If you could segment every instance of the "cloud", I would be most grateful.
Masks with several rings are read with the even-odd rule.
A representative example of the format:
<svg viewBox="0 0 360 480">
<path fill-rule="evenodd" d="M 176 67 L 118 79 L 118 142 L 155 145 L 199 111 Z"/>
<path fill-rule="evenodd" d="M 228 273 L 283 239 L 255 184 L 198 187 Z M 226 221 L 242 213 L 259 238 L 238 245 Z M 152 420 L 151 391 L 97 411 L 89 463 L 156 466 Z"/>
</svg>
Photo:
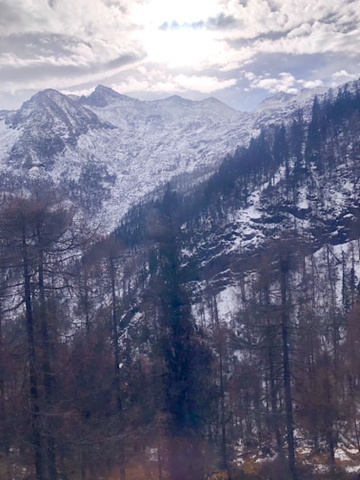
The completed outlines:
<svg viewBox="0 0 360 480">
<path fill-rule="evenodd" d="M 128 69 L 129 63 L 136 64 L 134 59 L 124 57 L 122 66 L 120 60 L 117 68 L 107 68 L 107 64 L 103 65 L 95 65 L 85 68 L 78 66 L 60 66 L 56 64 L 49 66 L 48 64 L 31 68 L 18 69 L 17 74 L 12 70 L 5 71 L 1 69 L 2 89 L 12 95 L 18 95 L 21 102 L 37 91 L 47 88 L 54 88 L 60 90 L 68 90 L 79 89 L 82 85 L 86 85 L 93 90 L 95 85 L 103 83 L 108 79 L 124 75 L 124 71 Z M 11 108 L 14 108 L 14 101 L 11 101 Z M 19 106 L 19 100 L 17 106 Z"/>
<path fill-rule="evenodd" d="M 244 6 L 237 1 L 230 0 L 223 14 L 232 16 L 242 27 L 227 31 L 224 36 L 231 50 L 238 52 L 247 51 L 248 56 L 256 61 L 257 55 L 269 54 L 298 55 L 324 55 L 340 54 L 346 57 L 359 57 L 358 48 L 360 40 L 360 2 L 356 0 L 352 2 L 318 0 L 314 5 L 306 0 L 284 0 L 280 2 L 268 2 L 261 0 L 249 0 Z"/>
<path fill-rule="evenodd" d="M 281 92 L 284 92 L 290 94 L 296 94 L 299 90 L 304 88 L 309 89 L 314 89 L 324 86 L 324 82 L 320 79 L 313 80 L 297 78 L 289 72 L 281 72 L 277 77 L 273 77 L 269 74 L 261 75 L 257 75 L 250 71 L 243 73 L 245 79 L 246 78 L 249 82 L 248 91 L 257 89 L 261 89 L 274 94 Z"/>
<path fill-rule="evenodd" d="M 108 2 L 100 0 L 78 0 L 74 2 L 70 0 L 51 1 L 43 0 L 0 0 L 1 11 L 0 24 L 2 35 L 25 33 L 52 33 L 91 38 L 98 35 L 105 36 L 121 26 L 125 29 L 129 27 L 129 19 L 124 14 L 124 8 L 121 2 Z"/>
<path fill-rule="evenodd" d="M 217 16 L 209 18 L 205 20 L 199 20 L 195 22 L 189 23 L 187 22 L 180 24 L 175 20 L 168 22 L 167 21 L 163 23 L 159 26 L 159 29 L 165 31 L 171 30 L 190 29 L 206 29 L 224 31 L 235 28 L 239 25 L 238 21 L 234 16 L 230 15 L 226 15 L 220 12 Z"/>
<path fill-rule="evenodd" d="M 140 94 L 146 92 L 169 94 L 179 92 L 200 92 L 203 94 L 208 94 L 234 86 L 237 80 L 235 79 L 222 80 L 216 77 L 206 76 L 169 75 L 159 71 L 154 71 L 149 73 L 146 79 L 139 80 L 134 76 L 130 76 L 126 81 L 113 83 L 111 84 L 111 88 L 124 93 Z"/>
<path fill-rule="evenodd" d="M 252 81 L 256 79 L 256 75 L 252 72 L 245 72 L 244 76 L 246 76 L 244 77 L 250 81 Z"/>
<path fill-rule="evenodd" d="M 320 87 L 322 87 L 324 84 L 322 80 L 318 79 L 319 80 L 308 80 L 310 81 L 302 80 L 298 80 L 298 83 L 302 84 L 304 88 L 309 89 L 314 89 Z"/>
<path fill-rule="evenodd" d="M 223 0 L 171 0 L 146 0 L 144 1 L 136 1 L 132 2 L 130 11 L 133 21 L 140 26 L 145 25 L 150 25 L 158 29 L 161 25 L 168 26 L 177 24 L 179 25 L 196 26 L 197 23 L 205 24 L 209 18 L 215 18 L 223 13 Z"/>
<path fill-rule="evenodd" d="M 288 35 L 287 33 L 287 38 L 289 39 L 302 37 L 306 37 L 310 35 L 312 30 L 312 27 L 310 23 L 304 23 L 289 31 Z"/>
<path fill-rule="evenodd" d="M 336 82 L 340 82 L 345 81 L 343 82 L 350 80 L 355 80 L 358 76 L 359 75 L 349 73 L 345 70 L 340 70 L 342 71 L 338 71 L 333 74 L 332 77 Z"/>
<path fill-rule="evenodd" d="M 226 15 L 223 13 L 221 13 L 215 17 L 207 19 L 206 25 L 210 28 L 218 30 L 226 30 L 235 28 L 239 26 L 239 22 L 237 18 L 233 15 Z"/>
<path fill-rule="evenodd" d="M 250 82 L 250 89 L 262 89 L 267 91 L 271 93 L 276 93 L 283 92 L 293 94 L 297 93 L 298 90 L 295 85 L 296 84 L 296 80 L 294 76 L 287 72 L 281 72 L 277 78 L 273 78 L 264 76 L 256 77 L 252 72 L 248 72 L 245 76 Z"/>
<path fill-rule="evenodd" d="M 337 71 L 332 74 L 332 82 L 329 84 L 333 87 L 335 87 L 341 84 L 358 79 L 360 77 L 359 73 L 359 69 L 356 73 L 354 72 L 351 73 L 344 69 L 340 69 L 342 70 Z"/>
<path fill-rule="evenodd" d="M 240 4 L 237 0 L 230 0 L 224 3 L 224 14 L 232 16 L 242 23 L 242 27 L 241 31 L 234 32 L 234 38 L 242 38 L 249 39 L 273 32 L 295 32 L 295 35 L 300 35 L 309 34 L 311 28 L 316 22 L 326 24 L 333 26 L 335 30 L 343 30 L 345 25 L 352 24 L 354 28 L 358 28 L 360 12 L 359 8 L 359 2 L 356 0 L 352 2 L 345 2 L 341 0 L 333 0 L 331 3 L 326 0 L 319 0 L 311 3 L 307 0 L 284 0 L 280 2 L 257 0 L 250 0 L 244 5 Z"/>
<path fill-rule="evenodd" d="M 0 68 L 2 83 L 11 82 L 18 85 L 17 89 L 22 89 L 30 82 L 34 82 L 38 81 L 40 89 L 44 84 L 49 85 L 51 81 L 58 86 L 67 80 L 67 83 L 75 83 L 83 82 L 85 77 L 94 75 L 94 79 L 109 76 L 126 68 L 141 60 L 141 58 L 131 54 L 126 54 L 118 57 L 110 61 L 100 62 L 89 62 L 87 58 L 78 55 L 61 57 L 49 56 L 45 57 L 40 55 L 25 59 L 14 56 L 10 54 L 0 55 Z"/>
<path fill-rule="evenodd" d="M 193 76 L 179 75 L 173 78 L 177 85 L 183 89 L 188 90 L 199 91 L 203 93 L 210 93 L 236 85 L 236 79 L 232 79 L 220 81 L 217 77 L 201 76 Z"/>
</svg>

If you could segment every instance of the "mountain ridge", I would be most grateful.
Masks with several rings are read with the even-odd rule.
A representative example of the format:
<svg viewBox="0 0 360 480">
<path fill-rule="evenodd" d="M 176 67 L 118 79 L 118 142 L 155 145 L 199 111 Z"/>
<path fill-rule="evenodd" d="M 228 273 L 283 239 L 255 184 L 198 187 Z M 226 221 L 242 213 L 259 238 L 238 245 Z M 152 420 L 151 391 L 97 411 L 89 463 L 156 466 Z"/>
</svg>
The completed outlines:
<svg viewBox="0 0 360 480">
<path fill-rule="evenodd" d="M 85 171 L 98 171 L 98 193 L 99 199 L 97 211 L 91 208 L 91 218 L 101 223 L 106 231 L 113 229 L 128 209 L 160 185 L 175 177 L 186 176 L 190 183 L 198 182 L 216 170 L 225 156 L 234 153 L 239 145 L 247 146 L 264 126 L 292 121 L 297 111 L 302 110 L 306 119 L 310 115 L 314 96 L 308 92 L 284 102 L 275 100 L 271 108 L 262 107 L 251 112 L 239 112 L 211 97 L 197 102 L 174 96 L 161 100 L 141 101 L 116 92 L 108 87 L 99 86 L 88 96 L 76 100 L 51 89 L 36 94 L 17 111 L 6 114 L 1 127 L 0 138 L 0 170 L 6 178 L 15 177 L 14 184 L 22 183 L 25 172 L 29 172 L 29 182 L 40 178 L 56 185 L 61 184 L 63 189 L 81 189 Z M 357 88 L 349 84 L 350 89 Z"/>
</svg>

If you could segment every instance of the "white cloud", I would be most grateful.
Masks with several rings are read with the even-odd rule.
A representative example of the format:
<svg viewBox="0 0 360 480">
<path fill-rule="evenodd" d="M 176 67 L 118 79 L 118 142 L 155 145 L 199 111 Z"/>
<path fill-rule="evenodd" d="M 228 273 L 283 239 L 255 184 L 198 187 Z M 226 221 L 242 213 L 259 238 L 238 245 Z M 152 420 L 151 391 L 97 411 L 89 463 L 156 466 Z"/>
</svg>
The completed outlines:
<svg viewBox="0 0 360 480">
<path fill-rule="evenodd" d="M 350 73 L 343 69 L 332 74 L 332 79 L 331 86 L 334 87 L 338 86 L 340 84 L 354 80 L 355 80 L 360 77 L 359 76 L 359 72 L 355 74 L 356 73 Z"/>
<path fill-rule="evenodd" d="M 106 82 L 109 79 L 115 76 L 124 76 L 128 68 L 128 65 L 123 65 L 110 70 L 103 70 L 87 73 L 77 76 L 72 75 L 66 76 L 59 76 L 53 73 L 49 73 L 38 78 L 30 80 L 22 77 L 17 81 L 10 80 L 2 82 L 2 89 L 14 95 L 19 92 L 30 91 L 36 91 L 48 88 L 53 88 L 62 91 L 69 91 L 73 92 L 74 88 L 80 90 L 79 86 L 86 84 L 91 84 L 95 85 Z M 133 64 L 136 68 L 136 63 Z"/>
<path fill-rule="evenodd" d="M 295 28 L 288 33 L 287 38 L 296 38 L 310 35 L 312 30 L 310 23 L 304 23 L 299 26 Z"/>
<path fill-rule="evenodd" d="M 250 89 L 262 89 L 267 91 L 271 93 L 277 93 L 281 92 L 290 93 L 297 93 L 298 90 L 295 85 L 296 84 L 296 80 L 294 76 L 287 72 L 281 72 L 277 78 L 273 78 L 265 76 L 254 77 L 251 75 L 249 79 L 250 81 Z"/>
<path fill-rule="evenodd" d="M 203 76 L 193 76 L 179 75 L 174 78 L 175 82 L 183 89 L 188 90 L 199 91 L 203 93 L 210 93 L 236 85 L 236 79 L 232 79 L 220 81 L 217 77 Z"/>
<path fill-rule="evenodd" d="M 303 36 L 293 35 L 292 32 L 275 40 L 271 38 L 261 38 L 255 42 L 253 46 L 257 53 L 278 53 L 296 55 L 304 55 L 340 53 L 344 55 L 354 55 L 358 54 L 358 45 L 360 41 L 360 28 L 351 32 L 345 33 L 338 31 L 335 24 L 328 24 L 319 22 L 315 22 L 312 26 L 308 34 Z"/>
<path fill-rule="evenodd" d="M 269 2 L 265 0 L 248 0 L 245 5 L 241 4 L 236 0 L 223 1 L 223 5 L 224 13 L 233 16 L 241 22 L 241 30 L 235 28 L 233 34 L 236 38 L 253 38 L 257 36 L 277 32 L 290 33 L 290 36 L 296 37 L 309 35 L 313 25 L 317 22 L 331 25 L 337 27 L 351 23 L 355 24 L 359 22 L 360 15 L 359 0 L 347 3 L 342 0 L 318 0 L 314 3 L 307 0 L 283 0 L 280 2 Z"/>
<path fill-rule="evenodd" d="M 298 80 L 298 83 L 302 84 L 303 87 L 307 89 L 313 89 L 318 87 L 322 87 L 324 84 L 322 80 L 318 79 L 316 80 L 307 80 L 309 81 L 303 80 Z"/>
<path fill-rule="evenodd" d="M 148 75 L 147 79 L 140 80 L 133 76 L 128 77 L 125 81 L 113 83 L 110 87 L 122 93 L 143 93 L 148 92 L 169 94 L 179 92 L 193 91 L 208 94 L 236 85 L 236 79 L 224 80 L 223 81 L 211 76 L 164 75 L 164 72 L 158 71 L 153 71 Z"/>
<path fill-rule="evenodd" d="M 332 76 L 332 78 L 337 81 L 341 81 L 352 80 L 356 79 L 358 75 L 349 73 L 345 70 L 335 72 Z"/>
<path fill-rule="evenodd" d="M 2 0 L 2 9 L 3 17 L 1 35 L 33 32 L 40 33 L 52 33 L 63 34 L 91 40 L 99 36 L 106 37 L 113 34 L 119 28 L 125 30 L 129 29 L 129 18 L 125 15 L 120 3 L 116 5 L 115 3 L 109 4 L 101 0 L 78 0 L 74 2 L 70 0 L 59 0 L 54 2 L 52 7 L 47 0 Z"/>
<path fill-rule="evenodd" d="M 296 79 L 293 75 L 288 72 L 282 72 L 276 77 L 271 77 L 268 73 L 264 75 L 256 76 L 251 72 L 247 72 L 243 75 L 249 80 L 250 85 L 249 86 L 250 90 L 258 89 L 262 89 L 274 94 L 276 93 L 283 92 L 292 94 L 296 94 L 300 88 L 312 89 L 324 86 L 324 82 L 320 79 L 308 80 L 300 79 Z"/>
<path fill-rule="evenodd" d="M 252 72 L 245 72 L 244 76 L 246 76 L 244 77 L 250 81 L 254 80 L 255 78 L 256 80 L 256 75 Z"/>
</svg>

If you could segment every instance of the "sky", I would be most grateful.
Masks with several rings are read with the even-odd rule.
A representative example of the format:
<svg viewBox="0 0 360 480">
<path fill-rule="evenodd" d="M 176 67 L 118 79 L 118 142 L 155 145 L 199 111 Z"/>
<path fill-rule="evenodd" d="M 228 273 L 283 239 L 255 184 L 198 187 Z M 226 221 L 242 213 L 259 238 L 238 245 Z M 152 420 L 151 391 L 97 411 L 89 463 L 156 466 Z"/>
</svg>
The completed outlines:
<svg viewBox="0 0 360 480">
<path fill-rule="evenodd" d="M 148 100 L 163 98 L 176 94 L 195 100 L 213 96 L 239 110 L 250 110 L 266 97 L 280 92 L 295 93 L 304 88 L 331 87 L 359 77 L 360 67 L 360 0 L 15 0 L 0 0 L 0 110 L 17 108 L 35 93 L 46 88 L 53 88 L 67 94 L 88 95 L 99 84 L 108 86 L 119 92 L 136 98 Z"/>
</svg>

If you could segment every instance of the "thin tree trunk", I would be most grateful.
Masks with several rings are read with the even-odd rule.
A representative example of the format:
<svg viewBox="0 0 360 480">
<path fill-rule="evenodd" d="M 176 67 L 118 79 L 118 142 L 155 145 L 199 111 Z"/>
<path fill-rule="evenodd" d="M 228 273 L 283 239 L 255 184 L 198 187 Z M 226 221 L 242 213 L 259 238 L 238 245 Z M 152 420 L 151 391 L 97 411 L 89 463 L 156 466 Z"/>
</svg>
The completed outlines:
<svg viewBox="0 0 360 480">
<path fill-rule="evenodd" d="M 158 474 L 158 480 L 163 480 L 163 465 L 162 450 L 160 441 L 158 447 L 157 452 L 157 456 Z"/>
<path fill-rule="evenodd" d="M 6 404 L 5 400 L 6 396 L 6 391 L 4 373 L 4 363 L 3 340 L 3 331 L 2 324 L 3 320 L 1 300 L 0 302 L 0 413 L 2 429 L 2 437 L 1 448 L 4 455 L 6 459 L 7 469 L 7 474 L 8 480 L 12 479 L 11 478 L 11 472 L 9 456 L 10 451 L 9 440 L 6 417 Z"/>
<path fill-rule="evenodd" d="M 119 340 L 117 310 L 116 285 L 115 287 L 115 271 L 114 260 L 111 256 L 109 260 L 110 272 L 111 287 L 112 305 L 112 340 L 114 360 L 114 385 L 115 389 L 118 412 L 122 412 L 121 389 L 120 367 L 119 365 L 120 361 Z"/>
<path fill-rule="evenodd" d="M 289 351 L 288 325 L 289 321 L 287 309 L 287 287 L 287 275 L 289 268 L 289 261 L 288 258 L 281 260 L 281 304 L 282 308 L 281 321 L 282 341 L 283 359 L 283 373 L 285 397 L 286 419 L 287 434 L 288 454 L 288 461 L 290 473 L 293 480 L 298 480 L 295 462 L 294 424 L 292 398 L 291 385 L 291 377 Z"/>
<path fill-rule="evenodd" d="M 228 471 L 227 445 L 226 422 L 225 392 L 224 378 L 223 351 L 224 347 L 223 343 L 223 339 L 219 320 L 217 304 L 215 295 L 213 299 L 214 311 L 214 316 L 216 328 L 217 346 L 219 357 L 219 369 L 220 391 L 220 407 L 221 439 L 221 449 L 222 463 L 221 468 L 226 471 Z"/>
<path fill-rule="evenodd" d="M 24 227 L 22 235 L 23 274 L 24 278 L 24 295 L 26 311 L 27 350 L 28 356 L 29 370 L 30 405 L 32 417 L 32 442 L 34 449 L 36 478 L 39 480 L 47 480 L 44 462 L 42 447 L 40 425 L 40 411 L 39 402 L 38 381 L 36 363 L 34 325 L 31 296 L 31 290 L 28 253 L 26 238 L 26 232 Z"/>
<path fill-rule="evenodd" d="M 283 453 L 282 448 L 282 440 L 279 425 L 279 421 L 278 402 L 276 390 L 275 369 L 275 350 L 274 343 L 276 336 L 276 330 L 273 329 L 278 328 L 272 325 L 268 315 L 267 322 L 267 354 L 269 366 L 270 394 L 271 412 L 272 422 L 271 420 L 272 429 L 275 434 L 277 452 L 281 454 Z M 265 289 L 265 301 L 267 309 L 270 309 L 271 304 L 270 299 L 269 289 L 268 285 Z"/>
<path fill-rule="evenodd" d="M 269 367 L 270 383 L 270 392 L 271 410 L 273 431 L 275 432 L 276 443 L 277 447 L 277 451 L 279 454 L 282 453 L 282 442 L 281 435 L 279 427 L 278 415 L 277 400 L 276 390 L 274 362 L 274 356 L 273 347 L 269 345 L 268 354 Z"/>
<path fill-rule="evenodd" d="M 38 284 L 39 288 L 40 306 L 41 332 L 42 338 L 42 368 L 46 407 L 48 415 L 46 419 L 46 426 L 45 430 L 46 436 L 46 457 L 48 480 L 56 480 L 57 476 L 56 462 L 55 441 L 52 425 L 51 416 L 51 411 L 53 407 L 54 375 L 51 365 L 50 354 L 50 343 L 46 310 L 46 305 L 44 279 L 44 256 L 41 245 L 42 239 L 38 230 L 38 241 L 40 248 L 38 262 L 39 260 Z"/>
<path fill-rule="evenodd" d="M 111 285 L 112 307 L 112 338 L 114 361 L 114 384 L 117 406 L 117 411 L 119 418 L 119 428 L 121 428 L 122 403 L 121 396 L 121 387 L 120 364 L 119 338 L 117 309 L 116 286 L 115 282 L 116 276 L 114 261 L 112 255 L 109 260 Z M 124 447 L 121 441 L 119 447 L 120 469 L 120 480 L 126 480 L 125 457 Z"/>
<path fill-rule="evenodd" d="M 90 323 L 89 301 L 89 294 L 88 275 L 88 271 L 87 273 L 86 268 L 85 266 L 83 276 L 84 274 L 84 297 L 85 319 L 85 323 L 86 333 L 89 334 L 91 326 Z"/>
</svg>

